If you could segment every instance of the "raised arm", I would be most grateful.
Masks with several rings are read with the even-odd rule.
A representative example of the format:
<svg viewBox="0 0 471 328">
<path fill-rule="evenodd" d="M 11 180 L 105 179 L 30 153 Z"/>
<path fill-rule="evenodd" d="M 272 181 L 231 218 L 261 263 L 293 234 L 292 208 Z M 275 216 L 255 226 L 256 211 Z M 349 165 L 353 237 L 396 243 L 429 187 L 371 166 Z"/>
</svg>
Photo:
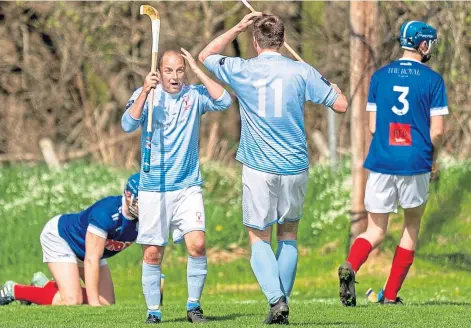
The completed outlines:
<svg viewBox="0 0 471 328">
<path fill-rule="evenodd" d="M 199 60 L 202 64 L 208 56 L 216 54 L 221 54 L 228 45 L 241 33 L 247 30 L 248 27 L 254 22 L 254 18 L 262 15 L 262 12 L 254 12 L 247 15 L 236 25 L 232 28 L 215 39 L 206 46 L 200 53 L 198 57 Z"/>
<path fill-rule="evenodd" d="M 100 272 L 99 264 L 100 260 L 104 253 L 105 243 L 106 239 L 94 233 L 87 231 L 85 241 L 86 251 L 85 249 L 84 269 L 85 281 L 88 304 L 92 306 L 98 306 L 103 305 L 100 303 L 99 292 L 99 270 Z"/>
<path fill-rule="evenodd" d="M 231 95 L 218 83 L 212 79 L 201 70 L 196 62 L 192 56 L 189 52 L 182 48 L 181 47 L 182 55 L 185 59 L 190 67 L 203 84 L 205 88 L 199 88 L 199 93 L 202 100 L 200 103 L 200 112 L 203 114 L 208 111 L 219 111 L 224 110 L 230 107 L 232 103 Z"/>
<path fill-rule="evenodd" d="M 150 72 L 146 77 L 144 81 L 144 85 L 141 90 L 139 94 L 134 94 L 128 102 L 125 113 L 123 115 L 121 122 L 122 127 L 124 131 L 128 133 L 132 132 L 138 128 L 140 123 L 141 118 L 144 106 L 148 96 L 152 88 L 155 88 L 160 81 L 160 77 L 159 72 Z"/>
<path fill-rule="evenodd" d="M 188 64 L 195 74 L 207 89 L 209 94 L 212 99 L 218 99 L 224 94 L 225 90 L 221 85 L 212 79 L 201 70 L 192 56 L 188 51 L 183 48 L 181 48 L 183 58 L 187 61 Z"/>
</svg>

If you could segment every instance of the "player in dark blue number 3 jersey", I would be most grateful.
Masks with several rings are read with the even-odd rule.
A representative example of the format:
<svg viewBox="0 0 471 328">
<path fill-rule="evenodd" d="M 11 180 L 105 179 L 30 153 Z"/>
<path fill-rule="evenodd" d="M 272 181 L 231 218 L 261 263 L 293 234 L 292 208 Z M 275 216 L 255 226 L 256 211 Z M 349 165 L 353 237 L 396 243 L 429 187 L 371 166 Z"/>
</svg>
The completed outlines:
<svg viewBox="0 0 471 328">
<path fill-rule="evenodd" d="M 421 220 L 429 196 L 429 182 L 443 138 L 444 124 L 444 115 L 448 115 L 448 107 L 444 81 L 441 75 L 423 64 L 430 59 L 437 40 L 437 31 L 432 27 L 420 21 L 411 21 L 401 25 L 400 46 L 405 50 L 402 58 L 376 71 L 371 79 L 367 107 L 370 117 L 370 128 L 373 138 L 364 167 L 370 171 L 366 186 L 365 197 L 365 207 L 368 212 L 368 224 L 367 231 L 358 236 L 352 245 L 347 261 L 339 268 L 340 292 L 340 299 L 345 306 L 354 306 L 356 302 L 355 289 L 355 274 L 366 260 L 370 252 L 380 244 L 384 238 L 388 225 L 389 213 L 396 212 L 399 204 L 404 210 L 404 223 L 402 236 L 395 253 L 390 274 L 384 289 L 384 296 L 380 301 L 385 304 L 402 304 L 397 295 L 413 262 Z"/>
<path fill-rule="evenodd" d="M 59 215 L 49 220 L 43 229 L 40 239 L 43 253 L 43 262 L 47 263 L 54 280 L 49 282 L 46 280 L 43 286 L 25 286 L 10 281 L 4 284 L 0 292 L 0 305 L 5 305 L 17 300 L 43 305 L 65 305 L 88 304 L 94 306 L 106 305 L 115 303 L 114 288 L 109 268 L 106 259 L 117 254 L 129 246 L 136 240 L 138 219 L 138 200 L 139 172 L 128 179 L 123 195 L 117 196 L 110 196 L 100 200 L 82 212 L 70 214 Z M 85 281 L 86 287 L 82 289 L 80 280 Z"/>
</svg>

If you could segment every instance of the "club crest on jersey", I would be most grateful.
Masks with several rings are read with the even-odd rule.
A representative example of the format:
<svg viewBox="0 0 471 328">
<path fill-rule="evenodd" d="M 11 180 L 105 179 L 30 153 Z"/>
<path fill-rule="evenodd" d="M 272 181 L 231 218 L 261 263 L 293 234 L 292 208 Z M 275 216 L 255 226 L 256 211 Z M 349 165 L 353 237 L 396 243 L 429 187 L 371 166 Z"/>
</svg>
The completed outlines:
<svg viewBox="0 0 471 328">
<path fill-rule="evenodd" d="M 125 242 L 117 241 L 110 239 L 108 239 L 105 244 L 105 249 L 112 251 L 119 252 L 130 246 L 133 243 L 131 242 Z"/>
<path fill-rule="evenodd" d="M 189 102 L 189 95 L 185 95 L 184 97 L 183 95 L 183 103 L 184 109 L 185 111 L 190 109 L 192 107 L 192 103 Z"/>
<path fill-rule="evenodd" d="M 412 146 L 411 126 L 410 124 L 396 123 L 390 123 L 389 144 L 392 146 Z"/>
</svg>

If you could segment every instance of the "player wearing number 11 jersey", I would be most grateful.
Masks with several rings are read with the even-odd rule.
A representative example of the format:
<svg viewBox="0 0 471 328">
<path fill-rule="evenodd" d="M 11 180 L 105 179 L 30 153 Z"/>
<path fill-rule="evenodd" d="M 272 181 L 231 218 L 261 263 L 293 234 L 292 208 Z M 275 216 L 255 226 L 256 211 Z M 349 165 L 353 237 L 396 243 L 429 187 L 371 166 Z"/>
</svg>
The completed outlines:
<svg viewBox="0 0 471 328">
<path fill-rule="evenodd" d="M 288 311 L 287 301 L 294 283 L 298 255 L 296 243 L 298 220 L 301 218 L 308 173 L 308 159 L 304 121 L 304 104 L 308 101 L 328 106 L 339 112 L 345 112 L 347 108 L 347 100 L 336 86 L 330 83 L 316 70 L 308 64 L 294 61 L 281 55 L 279 50 L 284 40 L 284 25 L 279 17 L 255 12 L 248 15 L 234 27 L 210 43 L 200 54 L 199 59 L 220 80 L 230 85 L 237 95 L 240 107 L 241 123 L 241 135 L 237 158 L 243 165 L 243 221 L 248 229 L 251 246 L 251 265 L 257 279 L 271 307 L 269 315 L 265 323 L 287 323 Z M 224 48 L 253 23 L 253 44 L 259 56 L 247 60 L 240 58 L 220 55 Z M 278 249 L 276 257 L 270 246 L 272 227 L 277 224 Z"/>
<path fill-rule="evenodd" d="M 366 260 L 370 252 L 381 243 L 385 235 L 388 224 L 389 213 L 396 212 L 399 203 L 404 209 L 404 227 L 401 240 L 396 249 L 390 274 L 384 290 L 384 303 L 395 304 L 400 302 L 397 296 L 414 258 L 421 218 L 428 198 L 430 177 L 433 164 L 437 157 L 443 134 L 443 116 L 448 114 L 447 98 L 443 78 L 424 64 L 430 57 L 437 40 L 436 29 L 422 22 L 412 21 L 401 25 L 400 44 L 405 50 L 402 58 L 378 70 L 371 78 L 367 108 L 370 114 L 370 127 L 373 137 L 370 148 L 364 167 L 370 170 L 365 193 L 365 207 L 368 212 L 368 229 L 354 241 L 346 262 L 339 268 L 340 290 L 340 299 L 345 306 L 354 306 L 356 302 L 355 289 L 355 274 Z"/>
</svg>

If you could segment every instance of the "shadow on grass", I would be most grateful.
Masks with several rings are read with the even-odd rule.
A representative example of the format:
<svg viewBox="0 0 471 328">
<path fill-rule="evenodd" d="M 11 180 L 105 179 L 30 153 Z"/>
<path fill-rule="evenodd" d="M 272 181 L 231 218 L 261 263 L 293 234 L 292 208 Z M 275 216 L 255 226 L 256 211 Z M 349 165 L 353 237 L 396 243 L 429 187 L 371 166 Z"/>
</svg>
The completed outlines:
<svg viewBox="0 0 471 328">
<path fill-rule="evenodd" d="M 231 314 L 220 316 L 211 316 L 207 317 L 208 320 L 213 321 L 226 321 L 233 320 L 237 318 L 246 317 L 251 317 L 256 316 L 256 314 L 238 313 L 233 313 L 235 314 Z"/>
<path fill-rule="evenodd" d="M 456 306 L 467 306 L 471 307 L 471 303 L 467 302 L 463 302 L 447 301 L 428 301 L 424 302 L 411 304 L 413 306 L 429 306 L 438 305 L 443 306 L 441 305 Z"/>
<path fill-rule="evenodd" d="M 235 314 L 231 314 L 220 316 L 205 316 L 210 322 L 225 321 L 230 321 L 236 319 L 236 318 L 247 317 L 255 316 L 255 314 L 249 314 L 233 313 Z M 173 323 L 180 322 L 187 322 L 187 318 L 175 318 L 177 319 L 165 320 L 165 322 L 175 322 Z"/>
<path fill-rule="evenodd" d="M 438 255 L 430 254 L 420 254 L 420 253 L 416 255 L 418 258 L 446 267 L 450 267 L 454 269 L 465 270 L 471 271 L 471 255 L 460 253 L 442 254 Z"/>
<path fill-rule="evenodd" d="M 297 322 L 293 323 L 290 320 L 289 326 L 308 326 L 306 325 L 313 326 L 354 326 L 358 327 L 358 324 L 342 322 L 321 322 L 323 323 L 315 322 L 309 322 L 305 321 L 301 322 Z"/>
</svg>

